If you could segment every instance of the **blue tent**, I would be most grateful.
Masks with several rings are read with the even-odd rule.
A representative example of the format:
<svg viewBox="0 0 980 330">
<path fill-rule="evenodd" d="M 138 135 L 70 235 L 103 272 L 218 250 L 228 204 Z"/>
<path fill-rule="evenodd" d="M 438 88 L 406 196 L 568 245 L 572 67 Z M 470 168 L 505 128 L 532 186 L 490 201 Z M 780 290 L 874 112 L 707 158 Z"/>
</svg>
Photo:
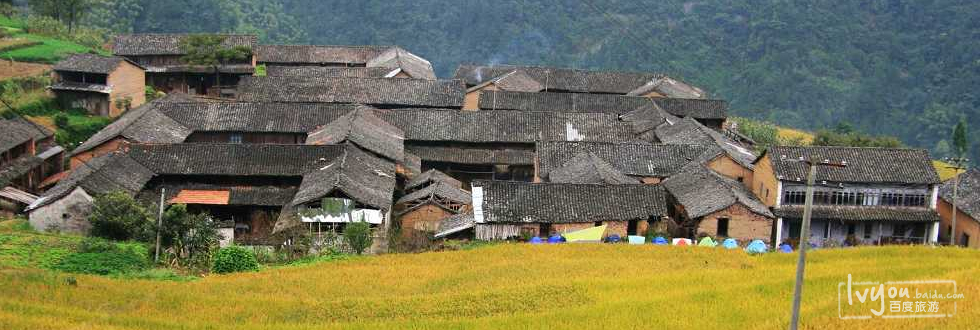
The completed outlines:
<svg viewBox="0 0 980 330">
<path fill-rule="evenodd" d="M 658 236 L 653 240 L 653 244 L 660 245 L 667 245 L 668 243 L 668 242 L 664 237 Z"/>
<path fill-rule="evenodd" d="M 728 238 L 723 241 L 722 246 L 727 249 L 735 249 L 739 247 L 737 241 L 732 238 Z"/>
<path fill-rule="evenodd" d="M 562 242 L 562 238 L 561 236 L 556 234 L 548 238 L 547 242 L 550 244 L 555 244 L 560 243 Z"/>
<path fill-rule="evenodd" d="M 621 237 L 620 236 L 616 234 L 612 234 L 606 238 L 606 242 L 611 243 L 618 243 L 621 239 Z"/>
<path fill-rule="evenodd" d="M 792 253 L 793 251 L 792 247 L 788 244 L 784 243 L 779 246 L 779 251 L 783 253 Z"/>
<path fill-rule="evenodd" d="M 753 240 L 745 249 L 748 253 L 753 254 L 759 254 L 766 253 L 768 249 L 766 244 L 760 240 Z"/>
<path fill-rule="evenodd" d="M 532 237 L 529 241 L 529 243 L 534 244 L 540 244 L 542 243 L 542 239 L 540 237 L 534 236 L 536 237 Z"/>
</svg>

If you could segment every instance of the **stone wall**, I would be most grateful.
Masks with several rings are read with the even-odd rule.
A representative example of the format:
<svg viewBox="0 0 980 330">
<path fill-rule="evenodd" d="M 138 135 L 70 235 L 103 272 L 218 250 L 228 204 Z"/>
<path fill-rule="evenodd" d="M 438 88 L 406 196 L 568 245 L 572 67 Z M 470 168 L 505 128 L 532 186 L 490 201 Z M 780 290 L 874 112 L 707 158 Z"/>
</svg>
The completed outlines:
<svg viewBox="0 0 980 330">
<path fill-rule="evenodd" d="M 702 217 L 697 227 L 697 231 L 696 235 L 704 234 L 713 237 L 718 237 L 718 220 L 722 218 L 729 218 L 728 235 L 724 237 L 734 238 L 740 242 L 744 242 L 758 239 L 768 243 L 771 241 L 772 229 L 774 219 L 763 216 L 753 212 L 741 204 L 736 203 L 727 208 Z"/>
<path fill-rule="evenodd" d="M 80 188 L 75 188 L 70 194 L 47 205 L 37 209 L 33 210 L 29 213 L 29 222 L 34 229 L 40 231 L 57 231 L 63 233 L 67 233 L 84 235 L 88 233 L 91 227 L 88 217 L 92 210 L 94 199 L 86 192 Z"/>
</svg>

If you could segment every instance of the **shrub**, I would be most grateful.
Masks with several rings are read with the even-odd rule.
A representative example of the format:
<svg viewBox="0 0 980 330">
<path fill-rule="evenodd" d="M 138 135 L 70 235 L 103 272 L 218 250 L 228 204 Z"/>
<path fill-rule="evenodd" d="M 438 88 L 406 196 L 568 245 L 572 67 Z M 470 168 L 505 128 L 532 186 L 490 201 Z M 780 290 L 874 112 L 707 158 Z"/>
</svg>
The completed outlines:
<svg viewBox="0 0 980 330">
<path fill-rule="evenodd" d="M 93 210 L 88 220 L 92 223 L 91 236 L 117 240 L 136 240 L 149 241 L 149 237 L 154 237 L 151 217 L 147 210 L 126 193 L 119 191 L 113 191 L 95 198 Z"/>
<path fill-rule="evenodd" d="M 170 207 L 165 211 L 161 231 L 161 246 L 170 251 L 171 264 L 176 265 L 182 264 L 193 265 L 206 269 L 210 267 L 212 252 L 218 245 L 222 237 L 217 230 L 210 216 L 204 213 L 194 214 L 187 211 L 186 205 L 178 204 Z"/>
<path fill-rule="evenodd" d="M 147 269 L 149 265 L 147 248 L 141 244 L 133 243 L 117 244 L 100 238 L 90 237 L 82 240 L 72 253 L 60 257 L 49 267 L 53 269 L 67 272 L 103 275 L 131 273 Z"/>
<path fill-rule="evenodd" d="M 25 28 L 26 32 L 39 35 L 58 38 L 62 38 L 68 35 L 68 30 L 66 25 L 54 18 L 48 16 L 36 15 L 30 15 L 25 22 L 26 26 Z"/>
<path fill-rule="evenodd" d="M 248 249 L 238 246 L 231 246 L 220 249 L 215 255 L 212 270 L 213 272 L 221 274 L 248 271 L 256 271 L 260 268 L 258 262 L 254 253 Z"/>
<path fill-rule="evenodd" d="M 58 128 L 64 129 L 68 128 L 69 124 L 69 120 L 67 115 L 63 113 L 57 113 L 53 118 L 53 120 L 55 124 Z"/>
<path fill-rule="evenodd" d="M 344 240 L 355 254 L 361 254 L 368 248 L 369 248 L 372 242 L 370 225 L 366 222 L 353 222 L 346 225 L 344 229 Z"/>
</svg>

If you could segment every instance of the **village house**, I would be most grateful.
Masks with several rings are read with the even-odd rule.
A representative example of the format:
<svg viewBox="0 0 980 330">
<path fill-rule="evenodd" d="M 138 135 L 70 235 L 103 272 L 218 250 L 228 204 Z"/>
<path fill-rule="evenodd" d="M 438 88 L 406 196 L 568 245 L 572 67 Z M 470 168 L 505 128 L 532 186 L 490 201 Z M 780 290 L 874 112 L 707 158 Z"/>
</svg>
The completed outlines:
<svg viewBox="0 0 980 330">
<path fill-rule="evenodd" d="M 685 118 L 690 117 L 707 126 L 717 130 L 721 130 L 726 119 L 728 104 L 722 100 L 703 99 L 651 98 L 605 94 L 579 93 L 540 93 L 487 89 L 479 92 L 476 102 L 470 102 L 474 97 L 468 91 L 463 109 L 472 110 L 512 110 L 535 111 L 576 112 L 592 112 L 624 114 L 634 111 L 639 108 L 653 104 L 674 116 Z"/>
<path fill-rule="evenodd" d="M 49 88 L 62 106 L 66 108 L 83 108 L 93 115 L 109 117 L 116 117 L 132 108 L 138 107 L 145 102 L 145 73 L 143 68 L 137 64 L 122 57 L 87 54 L 74 54 L 59 62 L 54 66 L 52 77 L 53 83 Z"/>
<path fill-rule="evenodd" d="M 116 36 L 112 43 L 113 55 L 127 58 L 145 69 L 146 75 L 145 84 L 163 92 L 178 92 L 219 97 L 233 96 L 235 87 L 241 77 L 250 76 L 254 73 L 256 63 L 254 54 L 246 60 L 229 63 L 222 63 L 216 66 L 187 63 L 184 58 L 187 52 L 185 43 L 190 34 L 124 34 Z M 221 46 L 229 48 L 244 47 L 253 52 L 257 42 L 257 36 L 251 35 L 214 34 L 223 39 Z"/>
<path fill-rule="evenodd" d="M 467 191 L 447 183 L 437 181 L 429 184 L 423 188 L 414 191 L 405 195 L 396 201 L 395 214 L 399 219 L 402 238 L 410 238 L 419 234 L 427 235 L 436 232 L 443 220 L 448 217 L 470 211 L 471 194 Z"/>
<path fill-rule="evenodd" d="M 475 179 L 532 182 L 534 177 L 535 141 L 634 141 L 628 124 L 619 121 L 615 115 L 596 113 L 573 113 L 502 111 L 477 112 L 456 110 L 416 109 L 379 110 L 379 117 L 405 131 L 406 151 L 421 158 L 423 171 L 437 169 L 466 184 Z"/>
<path fill-rule="evenodd" d="M 795 244 L 799 239 L 805 194 L 808 166 L 803 160 L 813 159 L 845 164 L 846 167 L 819 167 L 817 173 L 811 229 L 811 243 L 818 245 L 863 244 L 921 244 L 936 243 L 939 233 L 939 215 L 936 210 L 939 179 L 926 150 L 910 149 L 837 147 L 814 147 L 772 147 L 755 162 L 755 172 L 751 189 L 762 202 L 772 208 L 776 219 L 775 228 L 777 243 L 788 242 Z"/>
<path fill-rule="evenodd" d="M 437 80 L 430 62 L 397 46 L 341 46 L 319 45 L 258 45 L 256 49 L 256 60 L 259 65 L 264 65 L 269 76 L 310 76 L 333 77 L 385 78 L 407 78 Z"/>
<path fill-rule="evenodd" d="M 546 236 L 606 225 L 604 236 L 646 235 L 648 228 L 662 226 L 663 217 L 667 217 L 666 193 L 661 185 L 622 184 L 618 185 L 598 184 L 536 183 L 490 181 L 475 181 L 472 185 L 475 231 L 475 238 L 482 240 L 495 240 L 529 236 Z"/>
<path fill-rule="evenodd" d="M 690 163 L 705 163 L 722 155 L 718 150 L 706 145 L 680 144 L 653 144 L 642 142 L 596 142 L 574 141 L 546 141 L 537 143 L 535 182 L 562 182 L 561 178 L 556 178 L 556 174 L 560 177 L 562 172 L 584 160 L 589 161 L 582 155 L 591 155 L 609 165 L 615 171 L 631 178 L 635 181 L 654 185 L 673 175 Z"/>
<path fill-rule="evenodd" d="M 773 240 L 773 225 L 775 218 L 771 211 L 742 183 L 719 174 L 700 164 L 692 164 L 664 181 L 663 185 L 669 194 L 670 204 L 674 207 L 670 210 L 671 218 L 676 219 L 678 230 L 674 236 L 694 238 L 708 236 L 718 239 L 732 238 L 745 243 L 757 239 L 768 243 Z"/>
<path fill-rule="evenodd" d="M 948 243 L 951 232 L 955 238 L 955 244 L 966 247 L 980 248 L 980 170 L 972 169 L 958 175 L 958 183 L 955 201 L 957 215 L 956 230 L 952 230 L 952 215 L 954 202 L 953 185 L 957 182 L 951 178 L 939 186 L 939 197 L 937 209 L 941 218 L 940 233 L 940 243 Z"/>
<path fill-rule="evenodd" d="M 35 200 L 46 182 L 56 180 L 58 175 L 63 169 L 63 148 L 54 144 L 54 133 L 41 126 L 23 118 L 18 118 L 0 120 L 0 129 L 3 133 L 0 137 L 0 215 L 6 215 L 19 214 L 29 204 Z"/>
<path fill-rule="evenodd" d="M 282 76 L 248 77 L 242 79 L 238 97 L 240 101 L 258 102 L 325 103 L 345 103 L 369 105 L 376 108 L 445 108 L 459 109 L 462 105 L 464 88 L 462 82 L 455 80 L 434 80 L 403 78 L 403 79 L 292 76 Z"/>
<path fill-rule="evenodd" d="M 460 79 L 466 82 L 467 87 L 473 87 L 517 71 L 532 79 L 543 87 L 539 90 L 531 92 L 611 94 L 646 96 L 644 97 L 703 98 L 705 93 L 698 88 L 662 74 L 614 71 L 601 71 L 551 67 L 510 65 L 460 65 L 455 72 L 454 79 Z"/>
<path fill-rule="evenodd" d="M 371 210 L 365 220 L 377 227 L 387 226 L 395 182 L 395 163 L 374 156 L 351 144 L 329 145 L 229 144 L 182 143 L 178 144 L 132 144 L 123 150 L 96 157 L 77 169 L 29 207 L 30 223 L 37 230 L 58 230 L 63 232 L 86 233 L 90 227 L 87 218 L 95 196 L 113 191 L 122 191 L 148 203 L 157 203 L 162 189 L 166 194 L 165 199 L 169 204 L 187 204 L 194 212 L 207 212 L 220 222 L 233 222 L 233 241 L 240 244 L 261 245 L 282 243 L 268 240 L 275 232 L 297 226 L 317 222 L 317 218 L 307 219 L 299 211 L 317 207 L 323 198 L 343 198 L 353 201 L 357 210 Z M 378 230 L 378 242 L 383 241 L 384 228 Z"/>
</svg>

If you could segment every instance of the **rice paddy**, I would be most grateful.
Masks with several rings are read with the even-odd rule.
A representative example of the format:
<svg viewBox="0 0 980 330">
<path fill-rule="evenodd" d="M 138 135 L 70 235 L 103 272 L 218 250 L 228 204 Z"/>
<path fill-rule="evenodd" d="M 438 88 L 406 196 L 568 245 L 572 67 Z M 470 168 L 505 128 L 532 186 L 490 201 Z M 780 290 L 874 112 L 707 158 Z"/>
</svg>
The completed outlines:
<svg viewBox="0 0 980 330">
<path fill-rule="evenodd" d="M 742 251 L 709 248 L 583 244 L 547 245 L 501 244 L 467 251 L 387 255 L 300 266 L 265 269 L 260 272 L 206 277 L 192 282 L 154 281 L 71 275 L 78 284 L 68 285 L 68 274 L 25 268 L 0 267 L 0 329 L 201 329 L 477 328 L 676 329 L 682 328 L 783 329 L 788 324 L 796 254 L 748 255 Z M 980 251 L 953 248 L 905 247 L 818 250 L 810 254 L 802 313 L 804 329 L 848 328 L 853 329 L 968 329 L 980 324 L 980 285 Z M 934 319 L 903 319 L 839 320 L 837 286 L 850 273 L 856 280 L 901 280 L 949 279 L 958 281 L 958 291 L 964 294 L 954 317 Z"/>
</svg>

